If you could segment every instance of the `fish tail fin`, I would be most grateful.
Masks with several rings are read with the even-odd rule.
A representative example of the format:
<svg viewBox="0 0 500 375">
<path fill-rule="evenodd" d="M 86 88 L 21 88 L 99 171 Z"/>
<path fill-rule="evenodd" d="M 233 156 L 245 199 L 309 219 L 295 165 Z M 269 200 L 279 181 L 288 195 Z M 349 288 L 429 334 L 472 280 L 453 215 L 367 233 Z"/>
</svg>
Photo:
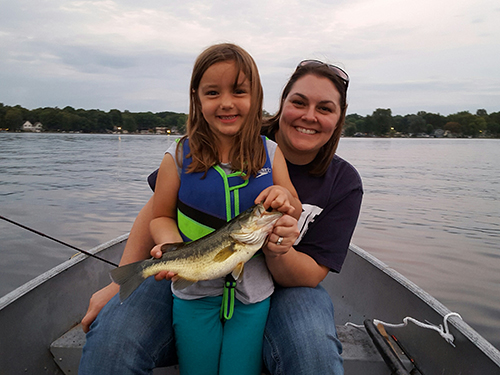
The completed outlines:
<svg viewBox="0 0 500 375">
<path fill-rule="evenodd" d="M 142 266 L 143 261 L 137 262 L 118 267 L 110 271 L 110 276 L 112 280 L 120 286 L 119 297 L 122 302 L 132 294 L 145 279 L 142 274 L 143 267 Z"/>
</svg>

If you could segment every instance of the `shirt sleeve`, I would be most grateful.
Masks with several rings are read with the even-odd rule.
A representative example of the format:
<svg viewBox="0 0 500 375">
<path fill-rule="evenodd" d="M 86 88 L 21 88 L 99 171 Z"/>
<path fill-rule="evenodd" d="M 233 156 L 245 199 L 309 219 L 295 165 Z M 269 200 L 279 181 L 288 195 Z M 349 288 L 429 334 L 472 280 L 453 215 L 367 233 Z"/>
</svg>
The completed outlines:
<svg viewBox="0 0 500 375">
<path fill-rule="evenodd" d="M 361 178 L 353 166 L 342 160 L 326 176 L 322 188 L 318 187 L 311 192 L 305 201 L 322 208 L 321 212 L 309 222 L 300 242 L 293 247 L 297 250 L 305 253 L 313 258 L 316 262 L 329 268 L 335 272 L 340 272 L 346 256 L 348 249 L 359 215 L 363 193 Z M 313 186 L 314 182 L 302 180 L 302 186 Z"/>
<path fill-rule="evenodd" d="M 309 227 L 306 233 L 299 244 L 295 245 L 295 249 L 304 253 L 310 256 L 319 264 L 326 266 L 335 272 L 340 272 L 358 219 L 363 193 L 361 189 L 355 189 L 341 200 L 334 204 L 327 206 Z"/>
<path fill-rule="evenodd" d="M 177 142 L 172 142 L 169 147 L 166 151 L 165 154 L 170 153 L 174 159 L 177 169 L 180 178 L 180 175 L 182 170 L 182 166 L 178 166 L 177 159 L 175 155 L 177 148 Z M 157 169 L 148 176 L 148 183 L 153 192 L 154 192 L 157 178 L 159 169 Z M 179 152 L 183 152 L 181 148 L 179 148 Z"/>
</svg>

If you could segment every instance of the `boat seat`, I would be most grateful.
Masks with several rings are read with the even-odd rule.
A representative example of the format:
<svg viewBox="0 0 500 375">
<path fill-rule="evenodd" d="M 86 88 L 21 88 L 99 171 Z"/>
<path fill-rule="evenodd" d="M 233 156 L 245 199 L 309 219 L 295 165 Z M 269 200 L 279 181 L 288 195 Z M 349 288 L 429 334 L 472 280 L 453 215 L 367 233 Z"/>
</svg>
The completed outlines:
<svg viewBox="0 0 500 375">
<path fill-rule="evenodd" d="M 86 341 L 86 337 L 80 324 L 76 326 L 64 334 L 50 345 L 50 350 L 56 363 L 65 375 L 73 375 L 78 374 L 78 369 L 83 347 Z M 153 371 L 153 375 L 179 375 L 178 366 L 173 366 L 166 368 L 158 368 Z"/>
<path fill-rule="evenodd" d="M 337 326 L 337 330 L 339 338 L 343 345 L 343 352 L 345 375 L 355 375 L 365 373 L 368 367 L 370 375 L 388 375 L 388 369 L 374 345 L 365 330 L 350 326 Z M 77 374 L 83 347 L 85 343 L 85 335 L 82 330 L 81 325 L 77 325 L 51 344 L 50 349 L 55 361 L 62 370 L 64 374 L 69 375 Z M 158 368 L 153 371 L 153 375 L 175 375 L 179 374 L 177 365 L 166 368 Z"/>
</svg>

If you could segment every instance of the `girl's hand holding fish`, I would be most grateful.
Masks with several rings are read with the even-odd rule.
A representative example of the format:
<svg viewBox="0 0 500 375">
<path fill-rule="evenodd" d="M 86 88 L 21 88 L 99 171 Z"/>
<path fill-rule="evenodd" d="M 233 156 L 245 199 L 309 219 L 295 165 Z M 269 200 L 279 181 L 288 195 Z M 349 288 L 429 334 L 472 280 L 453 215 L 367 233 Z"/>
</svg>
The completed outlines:
<svg viewBox="0 0 500 375">
<path fill-rule="evenodd" d="M 175 281 L 177 279 L 176 276 L 177 274 L 173 272 L 169 271 L 160 271 L 159 273 L 154 276 L 157 281 L 163 280 L 163 279 Z M 150 255 L 155 258 L 160 259 L 163 253 L 161 249 L 164 244 L 158 244 L 160 245 L 156 245 L 150 252 Z"/>
</svg>

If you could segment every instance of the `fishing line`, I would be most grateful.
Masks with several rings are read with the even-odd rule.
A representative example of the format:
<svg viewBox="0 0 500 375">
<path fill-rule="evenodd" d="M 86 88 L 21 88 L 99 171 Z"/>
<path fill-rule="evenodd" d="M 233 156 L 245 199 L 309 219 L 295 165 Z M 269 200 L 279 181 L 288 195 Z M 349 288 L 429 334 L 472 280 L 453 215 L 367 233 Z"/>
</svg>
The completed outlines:
<svg viewBox="0 0 500 375">
<path fill-rule="evenodd" d="M 40 236 L 45 237 L 51 240 L 68 247 L 79 252 L 109 264 L 115 267 L 118 267 L 118 265 L 110 261 L 100 257 L 87 251 L 80 249 L 74 246 L 57 239 L 48 235 L 31 228 L 0 215 L 0 219 L 2 219 L 10 223 L 32 232 Z"/>
</svg>

